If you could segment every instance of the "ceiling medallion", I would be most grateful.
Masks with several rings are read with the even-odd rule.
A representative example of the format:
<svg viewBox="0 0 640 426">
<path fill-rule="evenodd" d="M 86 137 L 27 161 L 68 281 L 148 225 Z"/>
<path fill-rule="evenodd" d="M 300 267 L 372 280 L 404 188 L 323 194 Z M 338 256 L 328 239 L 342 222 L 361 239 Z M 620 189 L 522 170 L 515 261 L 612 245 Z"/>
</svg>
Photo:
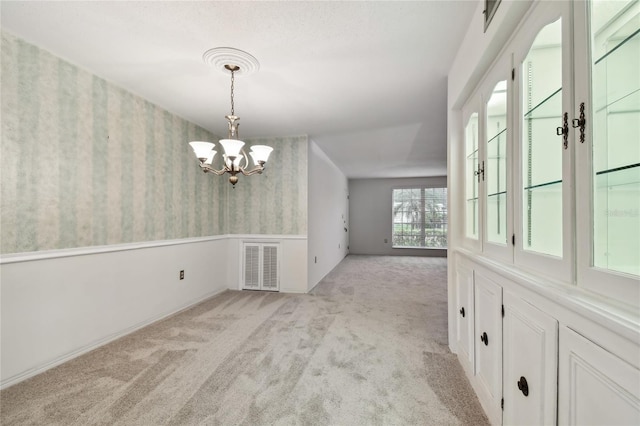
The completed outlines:
<svg viewBox="0 0 640 426">
<path fill-rule="evenodd" d="M 255 57 L 248 53 L 238 49 L 227 47 L 218 47 L 206 51 L 203 55 L 203 59 L 206 64 L 221 72 L 228 74 L 231 71 L 225 66 L 229 65 L 236 66 L 239 68 L 235 73 L 237 75 L 250 75 L 258 71 L 260 67 L 258 60 Z"/>
</svg>

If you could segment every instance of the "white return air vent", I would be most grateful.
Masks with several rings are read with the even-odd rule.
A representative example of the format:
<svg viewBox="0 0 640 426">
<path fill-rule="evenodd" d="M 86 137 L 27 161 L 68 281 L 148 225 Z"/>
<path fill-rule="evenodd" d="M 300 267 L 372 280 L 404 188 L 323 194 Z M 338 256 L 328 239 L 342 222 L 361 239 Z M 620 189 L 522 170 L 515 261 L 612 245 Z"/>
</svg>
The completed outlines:
<svg viewBox="0 0 640 426">
<path fill-rule="evenodd" d="M 256 290 L 279 291 L 279 244 L 271 243 L 252 243 L 247 242 L 243 244 L 242 289 Z"/>
</svg>

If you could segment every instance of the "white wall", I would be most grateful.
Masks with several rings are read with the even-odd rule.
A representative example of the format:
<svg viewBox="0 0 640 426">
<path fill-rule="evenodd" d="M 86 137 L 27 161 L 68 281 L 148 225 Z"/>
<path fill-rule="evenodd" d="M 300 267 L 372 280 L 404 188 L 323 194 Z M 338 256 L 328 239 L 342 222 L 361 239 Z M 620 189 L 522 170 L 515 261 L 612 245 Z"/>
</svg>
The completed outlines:
<svg viewBox="0 0 640 426">
<path fill-rule="evenodd" d="M 54 251 L 3 257 L 0 267 L 1 289 L 1 369 L 0 386 L 4 387 L 29 377 L 199 301 L 225 290 L 228 280 L 226 271 L 227 239 L 223 237 L 204 238 Z M 185 280 L 179 280 L 179 270 L 185 270 Z"/>
<path fill-rule="evenodd" d="M 312 288 L 347 255 L 349 243 L 349 217 L 348 182 L 346 177 L 318 146 L 315 142 L 310 140 L 308 154 L 309 152 L 308 171 L 309 175 L 308 196 L 308 289 Z"/>
<path fill-rule="evenodd" d="M 429 187 L 447 187 L 447 177 L 425 177 L 423 178 L 370 179 L 349 179 L 350 207 L 350 253 L 358 254 L 381 255 L 441 256 L 446 256 L 446 250 L 434 249 L 416 249 L 392 248 L 392 189 L 399 188 L 420 186 Z"/>
</svg>

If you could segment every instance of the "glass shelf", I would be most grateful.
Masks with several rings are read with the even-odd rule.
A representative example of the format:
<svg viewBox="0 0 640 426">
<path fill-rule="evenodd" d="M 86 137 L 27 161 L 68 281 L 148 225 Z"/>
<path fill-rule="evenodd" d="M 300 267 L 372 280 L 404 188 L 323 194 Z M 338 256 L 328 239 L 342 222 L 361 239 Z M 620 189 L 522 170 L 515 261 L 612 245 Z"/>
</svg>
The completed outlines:
<svg viewBox="0 0 640 426">
<path fill-rule="evenodd" d="M 596 172 L 595 180 L 597 188 L 608 187 L 610 188 L 631 185 L 629 186 L 640 184 L 640 163 L 634 164 Z"/>
<path fill-rule="evenodd" d="M 640 87 L 618 98 L 603 106 L 596 109 L 596 113 L 600 113 L 606 110 L 607 114 L 615 114 L 636 113 L 640 112 L 639 106 L 640 104 Z"/>
<path fill-rule="evenodd" d="M 627 37 L 624 39 L 619 43 L 609 50 L 594 62 L 594 66 L 599 64 L 610 55 L 625 45 L 636 36 L 640 34 L 640 28 L 636 30 Z"/>
<path fill-rule="evenodd" d="M 498 138 L 508 130 L 506 128 L 502 130 L 497 134 L 493 137 L 487 141 L 488 144 L 498 139 L 500 139 Z"/>
<path fill-rule="evenodd" d="M 523 189 L 525 190 L 533 190 L 550 186 L 560 184 L 562 183 L 562 180 L 555 180 L 557 181 L 552 181 L 534 185 L 528 186 Z"/>
<path fill-rule="evenodd" d="M 633 164 L 625 166 L 609 169 L 597 172 L 596 171 L 596 175 L 600 175 L 618 172 L 621 171 L 628 169 L 636 168 L 640 167 L 640 163 L 635 163 L 637 164 Z"/>
<path fill-rule="evenodd" d="M 505 194 L 507 193 L 506 189 L 505 191 L 502 191 L 494 193 L 488 194 L 487 197 L 493 197 Z"/>
<path fill-rule="evenodd" d="M 559 88 L 541 102 L 533 107 L 522 116 L 528 120 L 546 118 L 559 118 L 559 113 L 562 109 L 562 96 L 561 94 L 562 88 Z"/>
</svg>

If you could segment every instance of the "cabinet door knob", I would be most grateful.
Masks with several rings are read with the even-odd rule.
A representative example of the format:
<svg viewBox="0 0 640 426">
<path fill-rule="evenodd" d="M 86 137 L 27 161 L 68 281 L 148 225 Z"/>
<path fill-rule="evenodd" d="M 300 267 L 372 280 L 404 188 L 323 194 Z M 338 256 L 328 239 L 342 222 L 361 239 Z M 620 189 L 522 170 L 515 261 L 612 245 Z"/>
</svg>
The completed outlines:
<svg viewBox="0 0 640 426">
<path fill-rule="evenodd" d="M 465 311 L 464 307 L 462 307 L 459 312 L 460 312 L 461 315 L 464 319 L 465 315 Z"/>
<path fill-rule="evenodd" d="M 522 376 L 521 376 L 519 381 L 517 383 L 518 389 L 522 391 L 522 392 L 525 397 L 528 396 L 529 392 L 528 384 L 526 378 Z"/>
<path fill-rule="evenodd" d="M 481 336 L 480 335 L 480 339 L 487 347 L 488 343 L 488 337 L 486 333 L 487 332 L 483 332 Z"/>
</svg>

